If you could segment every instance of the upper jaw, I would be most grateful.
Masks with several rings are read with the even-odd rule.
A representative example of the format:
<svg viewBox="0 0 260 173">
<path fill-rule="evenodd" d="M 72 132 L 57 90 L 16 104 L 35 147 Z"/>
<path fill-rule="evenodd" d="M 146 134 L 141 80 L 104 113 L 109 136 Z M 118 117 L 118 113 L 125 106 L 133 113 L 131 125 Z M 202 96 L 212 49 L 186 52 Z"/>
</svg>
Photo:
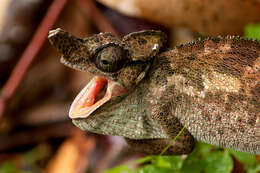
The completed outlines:
<svg viewBox="0 0 260 173">
<path fill-rule="evenodd" d="M 126 93 L 126 89 L 119 83 L 109 79 L 103 77 L 97 76 L 95 76 L 80 92 L 76 97 L 73 102 L 70 108 L 69 115 L 69 117 L 73 119 L 80 118 L 86 118 L 96 110 L 104 104 L 115 97 L 120 96 Z"/>
</svg>

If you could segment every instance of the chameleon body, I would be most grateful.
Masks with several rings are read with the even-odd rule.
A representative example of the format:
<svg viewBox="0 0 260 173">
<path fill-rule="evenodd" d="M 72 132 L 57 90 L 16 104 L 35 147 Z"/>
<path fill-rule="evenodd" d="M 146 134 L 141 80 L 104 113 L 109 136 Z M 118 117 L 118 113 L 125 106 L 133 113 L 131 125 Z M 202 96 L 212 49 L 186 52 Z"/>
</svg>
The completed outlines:
<svg viewBox="0 0 260 173">
<path fill-rule="evenodd" d="M 234 36 L 221 37 L 204 39 L 178 46 L 172 49 L 161 50 L 166 38 L 165 34 L 159 31 L 143 31 L 129 34 L 121 39 L 115 37 L 108 33 L 103 33 L 84 39 L 77 38 L 60 29 L 49 32 L 49 39 L 62 55 L 61 62 L 70 67 L 83 71 L 87 71 L 99 77 L 94 78 L 81 92 L 74 101 L 71 107 L 70 114 L 74 124 L 84 130 L 107 135 L 117 135 L 125 137 L 127 142 L 138 150 L 151 154 L 160 153 L 179 132 L 185 126 L 186 128 L 176 141 L 165 154 L 179 154 L 190 153 L 194 146 L 195 140 L 247 152 L 260 154 L 260 46 L 259 42 Z"/>
</svg>

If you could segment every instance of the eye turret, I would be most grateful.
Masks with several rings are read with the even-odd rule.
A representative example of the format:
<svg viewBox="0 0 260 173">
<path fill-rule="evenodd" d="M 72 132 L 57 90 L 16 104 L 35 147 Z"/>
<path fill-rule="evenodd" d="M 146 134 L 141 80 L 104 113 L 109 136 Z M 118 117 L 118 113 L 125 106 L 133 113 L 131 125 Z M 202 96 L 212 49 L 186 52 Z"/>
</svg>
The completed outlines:
<svg viewBox="0 0 260 173">
<path fill-rule="evenodd" d="M 127 60 L 127 52 L 122 48 L 118 46 L 114 45 L 110 45 L 99 50 L 94 57 L 94 61 L 98 69 L 105 72 L 115 72 L 121 69 L 126 62 Z"/>
</svg>

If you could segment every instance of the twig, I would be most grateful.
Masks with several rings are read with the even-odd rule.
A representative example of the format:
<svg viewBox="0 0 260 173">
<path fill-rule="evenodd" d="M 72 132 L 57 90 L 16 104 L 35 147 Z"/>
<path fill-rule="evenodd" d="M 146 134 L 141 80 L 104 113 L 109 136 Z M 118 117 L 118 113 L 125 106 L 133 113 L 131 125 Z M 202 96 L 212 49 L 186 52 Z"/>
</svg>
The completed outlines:
<svg viewBox="0 0 260 173">
<path fill-rule="evenodd" d="M 67 0 L 55 0 L 51 5 L 41 23 L 35 33 L 32 39 L 22 55 L 19 61 L 13 70 L 8 80 L 3 87 L 0 97 L 0 118 L 1 118 L 4 112 L 6 103 L 12 96 L 19 85 L 19 84 L 24 76 L 30 65 L 42 46 L 47 37 L 47 35 L 49 31 L 54 24 L 58 16 L 67 2 Z"/>
<path fill-rule="evenodd" d="M 81 7 L 82 11 L 94 22 L 96 26 L 99 30 L 99 31 L 104 32 L 110 32 L 116 36 L 119 36 L 119 34 L 116 30 L 107 20 L 97 7 L 93 1 L 94 0 L 78 0 L 79 7 Z"/>
</svg>

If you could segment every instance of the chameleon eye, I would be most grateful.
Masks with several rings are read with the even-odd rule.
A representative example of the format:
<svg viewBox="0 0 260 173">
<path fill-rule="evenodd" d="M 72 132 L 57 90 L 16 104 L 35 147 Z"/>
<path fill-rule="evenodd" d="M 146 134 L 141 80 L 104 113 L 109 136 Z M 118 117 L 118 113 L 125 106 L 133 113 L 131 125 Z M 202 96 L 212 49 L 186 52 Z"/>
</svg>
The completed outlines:
<svg viewBox="0 0 260 173">
<path fill-rule="evenodd" d="M 112 45 L 112 46 L 105 47 L 98 52 L 97 53 L 95 57 L 94 61 L 98 69 L 105 72 L 115 72 L 121 69 L 125 63 L 127 58 L 127 55 L 125 50 L 123 50 L 123 48 L 116 46 Z"/>
</svg>

